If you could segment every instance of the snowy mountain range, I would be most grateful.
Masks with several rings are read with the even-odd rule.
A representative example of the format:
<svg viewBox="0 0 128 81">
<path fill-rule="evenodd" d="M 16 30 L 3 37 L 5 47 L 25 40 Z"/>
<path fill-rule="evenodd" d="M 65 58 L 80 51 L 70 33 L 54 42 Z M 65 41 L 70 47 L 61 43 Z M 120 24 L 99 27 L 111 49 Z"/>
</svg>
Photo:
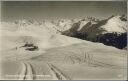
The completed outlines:
<svg viewBox="0 0 128 81">
<path fill-rule="evenodd" d="M 121 49 L 127 46 L 127 33 L 126 35 L 127 29 L 127 20 L 125 16 L 126 15 L 118 16 L 120 15 L 114 16 L 112 14 L 112 16 L 106 19 L 102 19 L 102 20 L 94 18 L 95 17 L 86 17 L 82 19 L 64 19 L 44 20 L 42 19 L 41 21 L 29 20 L 25 19 L 17 20 L 12 23 L 8 22 L 2 22 L 2 29 L 5 30 L 13 31 L 17 31 L 22 33 L 27 31 L 27 35 L 31 35 L 34 33 L 31 31 L 34 31 L 39 35 L 43 34 L 46 29 L 48 33 L 56 34 L 60 34 L 68 36 L 77 38 L 94 42 L 98 42 L 102 43 L 106 45 L 113 46 Z"/>
<path fill-rule="evenodd" d="M 124 15 L 122 16 L 112 16 L 106 19 L 102 20 L 95 21 L 89 20 L 84 20 L 86 19 L 81 20 L 76 23 L 74 23 L 70 29 L 63 32 L 61 33 L 68 36 L 69 36 L 78 38 L 91 41 L 94 42 L 100 42 L 106 45 L 115 46 L 113 47 L 121 48 L 121 49 L 125 47 L 126 47 L 127 43 L 127 33 L 126 35 L 127 29 L 127 21 L 125 17 L 124 19 Z"/>
</svg>

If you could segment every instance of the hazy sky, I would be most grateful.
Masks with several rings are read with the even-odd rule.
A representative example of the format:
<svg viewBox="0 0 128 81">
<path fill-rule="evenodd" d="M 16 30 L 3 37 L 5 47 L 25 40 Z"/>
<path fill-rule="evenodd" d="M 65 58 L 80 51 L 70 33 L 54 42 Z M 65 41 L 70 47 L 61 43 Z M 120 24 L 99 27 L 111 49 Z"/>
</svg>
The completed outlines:
<svg viewBox="0 0 128 81">
<path fill-rule="evenodd" d="M 97 1 L 87 1 L 89 2 L 85 1 L 76 2 L 69 1 L 71 2 L 61 1 L 50 1 L 52 2 L 44 1 L 46 2 L 42 1 L 12 1 L 10 2 L 2 2 L 2 20 L 9 20 L 20 19 L 24 17 L 27 18 L 33 18 L 37 19 L 48 18 L 57 18 L 55 17 L 64 18 L 80 18 L 87 16 L 91 16 L 99 18 L 103 18 L 108 17 L 114 14 L 115 15 L 120 14 L 118 15 L 127 14 L 127 4 L 126 2 L 116 1 L 103 1 L 105 2 Z"/>
</svg>

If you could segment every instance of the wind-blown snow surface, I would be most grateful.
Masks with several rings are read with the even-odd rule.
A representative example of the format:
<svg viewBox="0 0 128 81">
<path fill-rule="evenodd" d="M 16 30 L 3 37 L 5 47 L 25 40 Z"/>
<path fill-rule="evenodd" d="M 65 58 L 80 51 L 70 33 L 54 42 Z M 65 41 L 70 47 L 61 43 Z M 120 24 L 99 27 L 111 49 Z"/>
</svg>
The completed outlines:
<svg viewBox="0 0 128 81">
<path fill-rule="evenodd" d="M 4 22 L 1 29 L 2 36 L 1 37 L 1 41 L 2 43 L 1 48 L 2 68 L 2 75 L 1 79 L 10 79 L 15 80 L 13 79 L 26 80 L 37 80 L 41 79 L 46 80 L 76 80 L 91 79 L 89 80 L 98 79 L 102 80 L 105 79 L 110 79 L 114 80 L 118 79 L 122 80 L 126 79 L 127 75 L 126 73 L 127 67 L 126 68 L 127 55 L 127 51 L 114 48 L 115 47 L 106 46 L 100 43 L 95 43 L 75 38 L 64 36 L 65 35 L 56 34 L 56 30 L 52 30 L 52 26 L 56 26 L 51 23 L 47 22 L 37 25 L 36 23 L 30 24 L 29 25 L 24 21 L 23 23 L 17 24 L 8 23 Z M 25 49 L 27 48 L 23 47 L 26 43 L 27 42 L 33 44 L 36 46 L 38 46 L 39 50 L 31 51 L 27 50 Z M 10 76 L 12 75 L 19 75 L 17 76 Z"/>
<path fill-rule="evenodd" d="M 52 24 L 46 23 L 44 23 L 48 25 L 45 25 L 43 24 L 39 26 L 37 26 L 33 24 L 26 26 L 17 26 L 19 25 L 15 26 L 15 25 L 11 27 L 12 26 L 4 27 L 3 25 L 2 29 L 3 27 L 7 29 L 3 29 L 1 30 L 3 43 L 1 44 L 7 44 L 3 42 L 9 41 L 7 42 L 16 43 L 13 45 L 10 46 L 14 46 L 16 44 L 22 44 L 21 45 L 27 42 L 33 43 L 38 45 L 41 48 L 46 48 L 55 47 L 69 45 L 74 43 L 78 43 L 82 41 L 77 40 L 79 39 L 68 37 L 63 35 L 59 35 L 54 32 L 55 31 L 51 29 L 53 28 L 49 28 L 53 26 Z M 8 30 L 11 29 L 13 27 L 16 30 Z"/>
</svg>

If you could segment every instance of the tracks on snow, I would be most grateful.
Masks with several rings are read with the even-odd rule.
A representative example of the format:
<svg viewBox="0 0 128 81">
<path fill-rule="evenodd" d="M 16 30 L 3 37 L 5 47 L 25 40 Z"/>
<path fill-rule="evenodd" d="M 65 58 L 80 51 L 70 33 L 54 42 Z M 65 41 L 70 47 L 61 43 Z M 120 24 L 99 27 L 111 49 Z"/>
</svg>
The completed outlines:
<svg viewBox="0 0 128 81">
<path fill-rule="evenodd" d="M 30 63 L 26 62 L 22 62 L 22 69 L 20 74 L 19 75 L 19 80 L 34 80 L 34 74 L 33 69 Z"/>
<path fill-rule="evenodd" d="M 62 71 L 52 64 L 48 63 L 47 62 L 49 69 L 50 67 L 50 72 L 52 75 L 54 80 L 71 80 L 71 78 L 70 78 L 63 73 Z"/>
<path fill-rule="evenodd" d="M 22 62 L 22 69 L 19 75 L 19 80 L 34 80 L 34 74 L 33 69 L 31 64 L 27 62 Z M 65 74 L 52 64 L 48 63 L 47 62 L 48 67 L 50 70 L 51 76 L 52 74 L 52 79 L 57 80 L 72 80 L 67 76 Z"/>
</svg>

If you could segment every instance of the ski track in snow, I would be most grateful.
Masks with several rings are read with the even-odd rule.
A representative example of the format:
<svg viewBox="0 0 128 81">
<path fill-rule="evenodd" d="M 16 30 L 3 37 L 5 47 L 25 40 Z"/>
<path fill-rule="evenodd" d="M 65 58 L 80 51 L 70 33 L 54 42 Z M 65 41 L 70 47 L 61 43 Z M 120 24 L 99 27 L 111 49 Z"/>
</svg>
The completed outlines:
<svg viewBox="0 0 128 81">
<path fill-rule="evenodd" d="M 52 64 L 48 63 L 47 63 L 50 70 L 50 74 L 51 73 L 53 77 L 52 76 L 53 80 L 72 80 L 62 72 L 56 67 Z"/>
<path fill-rule="evenodd" d="M 22 62 L 22 69 L 20 74 L 19 75 L 19 80 L 34 80 L 34 75 L 33 77 L 34 73 L 35 72 L 33 72 L 31 64 L 27 62 Z M 51 76 L 52 74 L 52 79 L 55 80 L 72 80 L 62 72 L 56 67 L 52 64 L 48 63 L 47 64 L 50 70 Z"/>
<path fill-rule="evenodd" d="M 25 63 L 24 62 L 20 63 L 22 64 L 22 69 L 20 74 L 19 75 L 19 80 L 24 80 L 27 68 Z"/>
<path fill-rule="evenodd" d="M 19 79 L 20 80 L 33 80 L 33 73 L 34 75 L 32 68 L 32 67 L 29 63 L 25 62 L 22 62 L 22 69 L 20 74 L 18 75 L 20 76 Z"/>
<path fill-rule="evenodd" d="M 97 60 L 99 59 L 95 59 L 94 60 L 93 55 L 89 54 L 91 55 L 88 54 L 85 54 L 85 62 L 89 63 L 88 64 L 88 65 L 92 65 L 97 67 L 101 67 L 114 68 L 114 69 L 119 68 L 119 66 L 111 64 L 106 63 L 99 61 Z"/>
</svg>

